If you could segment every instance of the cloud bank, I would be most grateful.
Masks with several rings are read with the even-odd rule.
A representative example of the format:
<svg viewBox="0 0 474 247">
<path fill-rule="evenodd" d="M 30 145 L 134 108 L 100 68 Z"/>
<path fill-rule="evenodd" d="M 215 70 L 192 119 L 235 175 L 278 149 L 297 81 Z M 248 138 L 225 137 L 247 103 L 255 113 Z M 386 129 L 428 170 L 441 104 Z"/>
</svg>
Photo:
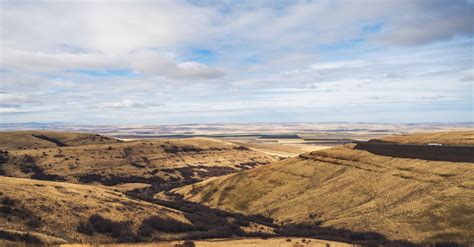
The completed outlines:
<svg viewBox="0 0 474 247">
<path fill-rule="evenodd" d="M 224 122 L 367 121 L 379 122 L 473 121 L 473 21 L 474 5 L 472 1 L 453 0 L 373 1 L 356 0 L 336 1 L 146 1 L 1 1 L 0 80 L 0 122 L 46 121 L 64 121 L 93 124 L 106 123 L 141 123 Z"/>
</svg>

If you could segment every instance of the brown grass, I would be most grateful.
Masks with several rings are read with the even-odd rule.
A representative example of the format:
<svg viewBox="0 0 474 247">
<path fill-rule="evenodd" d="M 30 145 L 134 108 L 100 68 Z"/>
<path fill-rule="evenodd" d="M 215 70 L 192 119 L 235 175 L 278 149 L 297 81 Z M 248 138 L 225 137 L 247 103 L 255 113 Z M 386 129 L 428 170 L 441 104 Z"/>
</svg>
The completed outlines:
<svg viewBox="0 0 474 247">
<path fill-rule="evenodd" d="M 381 140 L 398 143 L 407 144 L 423 144 L 436 143 L 448 145 L 474 145 L 474 131 L 445 131 L 441 132 L 419 133 L 403 135 L 397 135 L 381 138 Z"/>
<path fill-rule="evenodd" d="M 277 246 L 282 247 L 328 247 L 326 246 L 335 247 L 350 247 L 354 245 L 338 242 L 321 240 L 309 238 L 273 238 L 264 240 L 262 239 L 249 238 L 245 239 L 234 239 L 236 240 L 228 239 L 220 239 L 200 241 L 192 241 L 196 247 L 219 247 L 223 246 L 236 247 L 253 247 L 257 246 L 264 247 L 273 247 Z M 119 244 L 105 245 L 105 247 L 147 247 L 151 246 L 164 247 L 175 247 L 184 242 L 182 241 L 175 241 L 173 242 L 161 242 L 149 243 L 127 244 Z M 91 247 L 95 245 L 71 244 L 65 244 L 60 247 Z"/>
<path fill-rule="evenodd" d="M 129 198 L 118 192 L 92 186 L 58 182 L 41 181 L 28 179 L 6 177 L 0 176 L 0 198 L 9 198 L 13 203 L 7 203 L 10 210 L 0 213 L 1 228 L 5 230 L 27 232 L 44 235 L 43 240 L 49 237 L 56 237 L 55 243 L 68 242 L 109 242 L 115 239 L 103 234 L 97 234 L 90 236 L 77 232 L 77 226 L 82 221 L 86 221 L 92 214 L 97 214 L 115 221 L 131 221 L 131 229 L 136 230 L 144 219 L 152 215 L 158 215 L 165 218 L 172 218 L 183 222 L 187 221 L 181 212 L 154 204 Z M 35 227 L 29 227 L 26 222 L 32 218 L 38 219 L 39 224 Z M 3 203 L 2 208 L 8 207 Z"/>
<path fill-rule="evenodd" d="M 250 148 L 254 150 L 286 158 L 289 157 L 293 157 L 306 152 L 321 150 L 326 149 L 332 146 L 312 145 L 308 144 L 304 144 L 300 138 L 295 144 L 291 143 L 267 142 L 256 140 L 250 139 L 252 140 L 231 140 L 231 142 L 240 145 Z"/>
<path fill-rule="evenodd" d="M 189 186 L 175 190 L 187 199 L 218 208 L 250 214 L 258 213 L 274 218 L 277 222 L 310 223 L 343 228 L 358 231 L 373 231 L 381 233 L 392 239 L 398 239 L 418 242 L 429 241 L 455 241 L 464 242 L 473 238 L 474 220 L 474 166 L 469 163 L 460 163 L 440 162 L 379 156 L 345 147 L 314 152 L 251 170 L 212 179 L 193 185 L 193 189 Z"/>
<path fill-rule="evenodd" d="M 106 184 L 139 183 L 146 183 L 171 181 L 176 182 L 193 179 L 201 179 L 273 162 L 277 160 L 276 156 L 246 149 L 239 149 L 237 145 L 214 140 L 193 138 L 180 140 L 176 139 L 170 140 L 163 139 L 148 141 L 135 141 L 107 144 L 96 144 L 66 147 L 62 147 L 22 150 L 8 150 L 8 160 L 0 167 L 7 176 L 28 178 L 32 177 L 34 172 L 28 167 L 34 164 L 46 174 L 59 176 L 59 180 L 71 182 L 86 182 L 92 176 L 97 176 L 91 180 L 98 181 L 97 177 L 102 177 L 106 179 L 115 177 L 118 182 L 112 182 Z"/>
<path fill-rule="evenodd" d="M 90 134 L 70 132 L 41 131 L 14 131 L 12 132 L 0 132 L 0 149 L 6 150 L 11 149 L 23 149 L 46 148 L 53 148 L 58 146 L 58 143 L 68 146 L 74 146 L 90 144 L 100 144 L 117 143 L 122 141 L 111 138 L 94 134 Z"/>
</svg>

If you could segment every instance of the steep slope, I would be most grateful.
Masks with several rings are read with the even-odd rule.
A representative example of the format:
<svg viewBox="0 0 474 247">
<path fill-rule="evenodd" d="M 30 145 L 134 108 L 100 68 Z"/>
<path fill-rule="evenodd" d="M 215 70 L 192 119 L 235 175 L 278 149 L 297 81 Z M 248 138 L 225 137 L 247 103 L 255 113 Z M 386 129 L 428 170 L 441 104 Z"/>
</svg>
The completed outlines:
<svg viewBox="0 0 474 247">
<path fill-rule="evenodd" d="M 358 231 L 374 231 L 385 235 L 390 239 L 407 240 L 417 242 L 443 242 L 447 241 L 468 242 L 474 240 L 474 167 L 472 163 L 457 163 L 398 158 L 374 155 L 366 151 L 356 150 L 349 147 L 339 147 L 305 154 L 251 170 L 211 179 L 203 182 L 174 190 L 183 195 L 185 199 L 222 209 L 250 214 L 258 213 L 271 217 L 280 222 L 319 224 Z"/>
<path fill-rule="evenodd" d="M 443 132 L 417 133 L 413 134 L 399 135 L 389 136 L 379 139 L 384 141 L 402 144 L 426 144 L 435 143 L 447 145 L 474 145 L 474 131 L 445 131 Z"/>
<path fill-rule="evenodd" d="M 200 205 L 179 200 L 171 201 L 158 200 L 153 202 L 148 202 L 127 197 L 119 192 L 95 186 L 7 177 L 0 176 L 0 246 L 18 245 L 22 242 L 33 244 L 90 243 L 96 244 L 128 242 L 158 242 L 185 239 L 207 239 L 239 237 L 268 237 L 285 236 L 286 229 L 278 228 L 264 218 L 255 216 L 249 217 L 213 209 Z M 347 235 L 351 232 L 342 232 Z M 312 239 L 315 242 L 324 242 Z"/>
<path fill-rule="evenodd" d="M 140 226 L 144 220 L 152 216 L 156 216 L 173 221 L 187 222 L 186 218 L 178 211 L 150 203 L 128 198 L 118 192 L 86 185 L 82 185 L 58 182 L 41 181 L 28 179 L 14 178 L 0 176 L 0 244 L 9 242 L 8 239 L 33 243 L 94 242 L 111 242 L 119 240 L 133 240 Z M 88 220 L 92 215 L 96 215 L 92 222 L 98 225 L 96 233 Z M 105 229 L 110 226 L 114 227 L 116 232 Z"/>
<path fill-rule="evenodd" d="M 25 149 L 46 148 L 50 148 L 66 146 L 74 146 L 90 144 L 99 144 L 118 143 L 122 141 L 111 138 L 95 134 L 91 134 L 68 132 L 42 131 L 14 131 L 12 132 L 0 132 L 0 149 L 6 150 L 15 149 Z"/>
<path fill-rule="evenodd" d="M 135 141 L 107 144 L 98 144 L 69 147 L 61 147 L 25 150 L 9 150 L 0 152 L 0 172 L 7 176 L 81 183 L 91 183 L 96 182 L 106 185 L 116 185 L 126 183 L 142 183 L 159 185 L 166 189 L 181 184 L 189 184 L 209 177 L 231 173 L 243 169 L 247 169 L 272 162 L 278 159 L 274 156 L 258 152 L 243 147 L 228 143 L 206 139 L 188 139 L 180 140 L 176 139 L 170 140 L 162 139 L 150 141 Z"/>
</svg>

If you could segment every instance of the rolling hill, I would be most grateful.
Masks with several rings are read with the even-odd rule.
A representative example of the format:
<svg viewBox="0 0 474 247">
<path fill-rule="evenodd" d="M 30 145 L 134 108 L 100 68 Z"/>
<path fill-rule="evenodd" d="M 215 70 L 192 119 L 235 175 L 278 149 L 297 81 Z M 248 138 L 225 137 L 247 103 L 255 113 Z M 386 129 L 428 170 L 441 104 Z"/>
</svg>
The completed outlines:
<svg viewBox="0 0 474 247">
<path fill-rule="evenodd" d="M 275 156 L 227 142 L 203 138 L 175 139 L 159 139 L 124 142 L 109 138 L 85 134 L 55 133 L 46 137 L 45 132 L 23 132 L 16 135 L 26 137 L 4 145 L 0 153 L 0 245 L 20 242 L 49 244 L 76 243 L 147 242 L 219 238 L 246 238 L 231 243 L 265 243 L 247 238 L 258 237 L 298 237 L 315 238 L 363 244 L 392 244 L 396 246 L 413 243 L 471 243 L 474 238 L 474 170 L 473 163 L 407 158 L 412 152 L 404 149 L 403 155 L 393 151 L 384 156 L 358 148 L 359 143 L 306 153 L 282 160 Z M 453 145 L 465 144 L 473 132 L 432 134 L 382 138 L 385 141 L 411 145 L 396 145 L 410 148 L 413 143 L 425 144 L 434 142 Z M 33 138 L 41 135 L 44 143 Z M 429 140 L 429 135 L 436 136 L 436 141 Z M 289 243 L 285 241 L 274 239 L 275 243 Z M 383 144 L 384 151 L 392 146 Z M 445 146 L 433 146 L 434 150 Z M 414 152 L 419 154 L 414 144 Z"/>
<path fill-rule="evenodd" d="M 259 220 L 237 214 L 232 214 L 198 205 L 177 201 L 166 203 L 149 202 L 129 197 L 120 192 L 95 186 L 58 182 L 44 181 L 0 176 L 0 245 L 19 245 L 20 242 L 34 244 L 90 243 L 157 242 L 166 242 L 184 239 L 199 239 L 241 237 L 276 236 L 272 225 Z"/>
<path fill-rule="evenodd" d="M 335 227 L 357 231 L 370 231 L 380 233 L 393 240 L 406 240 L 418 243 L 447 242 L 451 241 L 465 243 L 474 240 L 474 168 L 473 163 L 432 161 L 375 155 L 363 150 L 355 150 L 352 145 L 308 153 L 254 169 L 216 178 L 174 190 L 186 199 L 220 209 L 251 214 L 258 213 L 274 219 L 279 223 L 301 223 Z M 451 134 L 444 132 L 444 137 L 439 135 L 437 141 Z M 403 139 L 419 139 L 417 135 Z"/>
<path fill-rule="evenodd" d="M 146 141 L 137 141 L 121 142 L 117 140 L 104 137 L 107 143 L 28 149 L 4 150 L 0 151 L 0 173 L 6 176 L 78 183 L 96 183 L 111 186 L 128 183 L 154 184 L 166 188 L 196 182 L 210 177 L 217 176 L 270 163 L 277 160 L 276 156 L 259 152 L 234 144 L 202 138 L 182 139 L 161 139 Z M 74 133 L 67 137 L 70 133 L 54 133 L 58 136 L 65 136 L 62 140 L 66 143 L 71 144 L 77 135 Z M 28 140 L 21 140 L 22 147 L 35 146 Z M 39 134 L 32 132 L 27 132 L 34 136 Z M 8 132 L 10 136 L 15 135 Z"/>
<path fill-rule="evenodd" d="M 90 134 L 70 132 L 40 131 L 13 131 L 11 132 L 0 132 L 0 149 L 4 150 L 19 149 L 28 149 L 49 148 L 71 146 L 76 146 L 90 144 L 103 144 L 118 143 L 122 141 L 115 139 L 95 134 Z"/>
<path fill-rule="evenodd" d="M 70 242 L 112 242 L 120 238 L 134 237 L 132 233 L 137 231 L 143 221 L 152 216 L 158 216 L 164 219 L 176 220 L 182 222 L 187 222 L 183 214 L 175 210 L 150 203 L 129 198 L 118 192 L 91 186 L 57 182 L 41 181 L 29 179 L 13 178 L 0 176 L 0 219 L 2 223 L 0 227 L 0 239 L 4 239 L 4 243 L 8 243 L 6 239 L 34 243 L 47 243 L 54 244 Z M 88 220 L 93 215 L 99 215 L 96 220 L 102 229 L 97 228 L 100 233 L 94 233 L 94 226 L 90 228 Z M 121 222 L 116 224 L 122 226 L 121 232 L 113 233 L 105 228 L 107 223 L 112 225 L 116 222 Z M 79 229 L 82 223 L 84 229 Z M 113 219 L 108 223 L 106 219 Z"/>
</svg>

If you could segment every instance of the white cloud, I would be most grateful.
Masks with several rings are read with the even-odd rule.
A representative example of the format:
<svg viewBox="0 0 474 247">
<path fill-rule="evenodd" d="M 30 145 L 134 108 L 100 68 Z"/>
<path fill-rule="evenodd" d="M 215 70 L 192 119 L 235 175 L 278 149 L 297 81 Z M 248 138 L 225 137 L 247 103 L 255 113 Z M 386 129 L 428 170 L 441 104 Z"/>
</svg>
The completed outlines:
<svg viewBox="0 0 474 247">
<path fill-rule="evenodd" d="M 133 52 L 119 55 L 117 54 L 89 53 L 57 53 L 33 52 L 17 50 L 5 49 L 0 63 L 4 68 L 15 70 L 21 70 L 25 73 L 32 72 L 62 72 L 67 70 L 82 69 L 131 69 L 146 75 L 163 76 L 174 78 L 184 78 L 211 79 L 223 76 L 224 72 L 220 69 L 216 68 L 212 68 L 206 65 L 191 61 L 178 63 L 172 60 L 172 58 L 161 55 L 156 52 L 150 51 Z"/>
<path fill-rule="evenodd" d="M 161 56 L 153 52 L 147 51 L 145 52 L 141 52 L 135 53 L 130 56 L 130 67 L 138 71 L 146 74 L 161 75 L 166 75 L 172 78 L 185 78 L 208 79 L 212 79 L 220 77 L 224 75 L 224 73 L 221 69 L 213 68 L 201 63 L 190 61 L 177 63 L 173 61 L 168 57 Z"/>
<path fill-rule="evenodd" d="M 66 44 L 89 51 L 112 53 L 127 52 L 136 49 L 171 46 L 184 42 L 192 42 L 212 32 L 212 21 L 215 14 L 209 9 L 199 8 L 182 1 L 163 0 L 159 1 L 135 1 L 30 1 L 2 1 L 2 37 L 4 44 L 21 49 L 36 50 L 55 50 L 57 46 Z"/>
<path fill-rule="evenodd" d="M 0 92 L 2 121 L 16 120 L 15 111 L 22 112 L 21 119 L 32 120 L 68 116 L 71 120 L 98 119 L 103 116 L 103 121 L 121 121 L 120 109 L 132 109 L 135 119 L 164 119 L 181 114 L 177 119 L 188 121 L 199 120 L 198 111 L 210 118 L 218 111 L 225 112 L 220 118 L 231 119 L 233 112 L 240 111 L 235 116 L 257 119 L 265 117 L 292 121 L 304 115 L 301 119 L 318 119 L 314 109 L 328 109 L 322 113 L 330 115 L 346 107 L 350 113 L 360 109 L 381 110 L 399 107 L 408 111 L 421 107 L 451 109 L 459 114 L 468 108 L 472 95 L 472 1 L 416 0 L 412 1 L 386 0 L 377 2 L 365 0 L 330 1 L 183 1 L 179 0 L 141 1 L 13 1 L 0 1 L 2 11 L 0 25 Z M 108 71 L 124 70 L 126 75 L 107 75 Z M 187 119 L 188 112 L 193 112 L 192 118 Z M 37 112 L 28 116 L 27 110 Z"/>
<path fill-rule="evenodd" d="M 394 12 L 388 23 L 382 32 L 374 35 L 374 39 L 380 41 L 392 44 L 407 45 L 417 45 L 430 43 L 436 41 L 450 40 L 458 36 L 474 35 L 474 23 L 472 17 L 474 10 L 474 4 L 470 1 L 459 0 L 447 1 L 439 0 L 437 1 L 411 1 L 400 4 L 400 12 Z"/>
<path fill-rule="evenodd" d="M 110 108 L 114 109 L 131 108 L 140 108 L 159 107 L 165 105 L 163 104 L 151 103 L 139 102 L 129 99 L 123 99 L 125 100 L 114 102 L 106 102 L 102 104 L 101 103 L 101 108 Z"/>
</svg>

